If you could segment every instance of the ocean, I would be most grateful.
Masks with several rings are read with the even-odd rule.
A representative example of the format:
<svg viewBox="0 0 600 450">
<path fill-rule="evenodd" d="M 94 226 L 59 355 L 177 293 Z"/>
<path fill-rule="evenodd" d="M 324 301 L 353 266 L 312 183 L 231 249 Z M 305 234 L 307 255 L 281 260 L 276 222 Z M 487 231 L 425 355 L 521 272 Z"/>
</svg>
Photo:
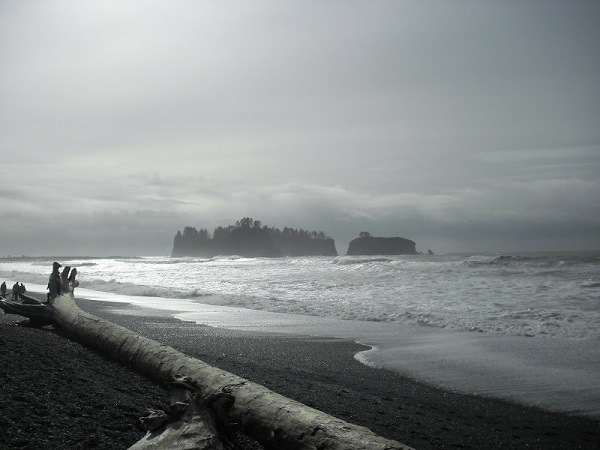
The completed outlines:
<svg viewBox="0 0 600 450">
<path fill-rule="evenodd" d="M 363 363 L 396 371 L 413 378 L 451 390 L 500 398 L 562 412 L 600 417 L 600 252 L 461 254 L 366 257 L 362 256 L 262 258 L 223 257 L 201 258 L 139 257 L 94 258 L 83 257 L 58 259 L 61 264 L 78 268 L 80 287 L 75 291 L 77 297 L 132 305 L 127 308 L 115 307 L 115 311 L 124 314 L 159 314 L 218 327 L 268 332 L 320 335 L 351 339 L 372 347 L 356 356 Z M 0 276 L 10 288 L 15 281 L 24 283 L 30 291 L 45 292 L 53 258 L 4 258 L 0 263 Z"/>
</svg>

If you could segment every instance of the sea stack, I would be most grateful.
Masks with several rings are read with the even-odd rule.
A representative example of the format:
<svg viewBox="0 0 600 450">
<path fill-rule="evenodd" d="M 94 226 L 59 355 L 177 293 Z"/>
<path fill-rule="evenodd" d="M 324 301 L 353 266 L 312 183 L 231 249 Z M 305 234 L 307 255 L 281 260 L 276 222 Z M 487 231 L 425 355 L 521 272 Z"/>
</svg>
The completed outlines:
<svg viewBox="0 0 600 450">
<path fill-rule="evenodd" d="M 400 237 L 375 237 L 361 233 L 361 237 L 354 239 L 349 244 L 347 255 L 407 255 L 419 254 L 416 250 L 416 245 L 414 241 Z"/>
</svg>

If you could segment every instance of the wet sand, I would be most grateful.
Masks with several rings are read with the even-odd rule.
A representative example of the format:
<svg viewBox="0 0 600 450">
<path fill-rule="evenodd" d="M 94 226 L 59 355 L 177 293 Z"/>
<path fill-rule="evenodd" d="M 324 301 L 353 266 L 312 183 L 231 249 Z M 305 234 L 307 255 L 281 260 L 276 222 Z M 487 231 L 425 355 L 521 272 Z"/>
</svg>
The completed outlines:
<svg viewBox="0 0 600 450">
<path fill-rule="evenodd" d="M 353 423 L 365 426 L 379 434 L 417 448 L 540 448 L 600 448 L 600 424 L 597 420 L 529 408 L 503 401 L 449 392 L 419 383 L 390 371 L 365 366 L 354 359 L 354 355 L 366 347 L 345 340 L 235 331 L 214 328 L 157 316 L 136 316 L 116 314 L 110 311 L 116 305 L 77 299 L 77 303 L 85 310 L 203 360 L 208 363 L 263 385 L 281 394 Z M 133 421 L 149 407 L 165 406 L 166 393 L 147 380 L 57 334 L 50 329 L 37 330 L 13 328 L 7 324 L 7 315 L 0 324 L 2 359 L 18 360 L 32 348 L 42 350 L 43 356 L 6 366 L 2 371 L 2 429 L 15 428 L 11 442 L 29 438 L 32 443 L 19 448 L 81 448 L 81 440 L 62 440 L 60 445 L 43 440 L 50 428 L 52 435 L 73 432 L 88 425 L 92 431 L 82 434 L 92 440 L 85 446 L 100 448 L 125 448 L 143 435 L 132 426 Z M 69 416 L 60 395 L 66 388 L 74 392 L 71 403 L 78 408 L 91 408 L 86 412 Z M 57 386 L 54 382 L 32 383 L 30 378 L 41 379 L 48 376 L 48 365 L 56 365 L 50 379 L 70 380 L 66 386 Z M 25 381 L 27 397 L 9 392 L 8 402 L 6 388 L 17 381 Z M 133 433 L 128 444 L 123 442 L 125 431 Z M 72 382 L 72 372 L 87 381 Z M 91 400 L 82 396 L 86 393 L 96 393 Z M 33 435 L 41 435 L 35 439 L 43 445 L 33 445 Z M 39 417 L 27 411 L 41 410 Z M 95 387 L 91 389 L 85 386 L 93 382 Z M 67 354 L 64 348 L 76 351 Z"/>
</svg>

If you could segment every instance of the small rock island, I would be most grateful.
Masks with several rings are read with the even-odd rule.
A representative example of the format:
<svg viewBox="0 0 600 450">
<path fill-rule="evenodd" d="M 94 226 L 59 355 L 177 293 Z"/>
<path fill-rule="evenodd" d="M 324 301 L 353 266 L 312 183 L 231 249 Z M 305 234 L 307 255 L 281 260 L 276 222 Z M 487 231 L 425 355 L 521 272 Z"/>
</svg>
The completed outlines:
<svg viewBox="0 0 600 450">
<path fill-rule="evenodd" d="M 416 250 L 416 244 L 414 241 L 400 237 L 373 237 L 369 232 L 361 232 L 358 238 L 351 241 L 348 248 L 347 255 L 415 255 L 419 253 Z"/>
</svg>

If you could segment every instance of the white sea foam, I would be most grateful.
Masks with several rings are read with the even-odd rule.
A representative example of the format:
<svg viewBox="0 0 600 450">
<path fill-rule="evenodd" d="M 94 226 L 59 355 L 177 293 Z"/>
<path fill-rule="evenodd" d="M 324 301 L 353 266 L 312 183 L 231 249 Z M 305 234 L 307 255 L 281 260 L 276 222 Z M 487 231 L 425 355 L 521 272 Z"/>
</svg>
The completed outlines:
<svg viewBox="0 0 600 450">
<path fill-rule="evenodd" d="M 462 255 L 387 257 L 342 256 L 334 258 L 282 258 L 278 259 L 230 257 L 200 258 L 153 258 L 87 259 L 62 262 L 78 268 L 82 285 L 91 290 L 140 297 L 161 297 L 166 302 L 176 299 L 189 299 L 217 305 L 353 320 L 402 323 L 456 330 L 512 335 L 583 339 L 600 339 L 600 280 L 598 276 L 599 260 L 596 254 L 550 255 Z M 0 266 L 0 275 L 9 280 L 42 284 L 46 282 L 49 261 L 5 261 Z"/>
</svg>

